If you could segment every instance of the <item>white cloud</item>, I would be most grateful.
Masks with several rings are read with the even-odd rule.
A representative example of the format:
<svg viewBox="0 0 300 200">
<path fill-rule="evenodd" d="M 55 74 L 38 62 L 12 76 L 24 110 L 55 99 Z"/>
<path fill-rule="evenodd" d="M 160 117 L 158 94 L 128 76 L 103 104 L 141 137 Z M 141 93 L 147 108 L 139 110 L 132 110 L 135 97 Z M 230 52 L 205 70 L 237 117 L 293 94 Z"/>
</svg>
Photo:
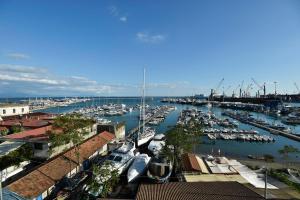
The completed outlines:
<svg viewBox="0 0 300 200">
<path fill-rule="evenodd" d="M 116 6 L 109 6 L 108 9 L 110 14 L 114 17 L 120 19 L 118 20 L 125 23 L 126 21 L 127 23 L 128 18 L 126 14 L 122 13 Z"/>
<path fill-rule="evenodd" d="M 150 43 L 158 43 L 163 42 L 166 38 L 166 36 L 162 34 L 154 34 L 152 35 L 147 32 L 138 32 L 136 35 L 137 40 L 141 41 L 139 42 Z"/>
<path fill-rule="evenodd" d="M 10 54 L 6 54 L 6 58 L 7 57 L 19 60 L 22 59 L 28 59 L 31 57 L 27 55 L 22 53 L 8 53 Z"/>
<path fill-rule="evenodd" d="M 21 92 L 30 91 L 30 94 L 52 94 L 56 95 L 65 94 L 90 95 L 109 94 L 114 93 L 118 91 L 123 90 L 123 87 L 116 85 L 105 84 L 101 84 L 94 80 L 91 80 L 85 77 L 79 76 L 71 76 L 63 77 L 52 74 L 43 68 L 37 67 L 18 65 L 4 64 L 0 64 L 0 83 L 3 85 L 7 85 L 9 84 L 15 88 L 16 92 L 21 90 Z"/>
<path fill-rule="evenodd" d="M 19 73 L 17 72 L 22 73 L 45 73 L 48 71 L 44 68 L 39 67 L 39 68 L 31 66 L 18 65 L 6 64 L 0 64 L 0 71 L 3 72 L 14 72 Z"/>
<path fill-rule="evenodd" d="M 119 21 L 126 22 L 127 22 L 127 17 L 125 16 L 123 16 L 119 18 L 121 20 Z"/>
</svg>

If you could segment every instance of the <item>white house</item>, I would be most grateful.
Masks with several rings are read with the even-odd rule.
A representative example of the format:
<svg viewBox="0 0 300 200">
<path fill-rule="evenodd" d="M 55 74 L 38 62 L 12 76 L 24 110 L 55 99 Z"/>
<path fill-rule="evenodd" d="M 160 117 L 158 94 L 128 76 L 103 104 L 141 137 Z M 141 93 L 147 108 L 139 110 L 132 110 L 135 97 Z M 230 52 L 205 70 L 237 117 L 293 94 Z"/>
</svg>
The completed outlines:
<svg viewBox="0 0 300 200">
<path fill-rule="evenodd" d="M 0 104 L 0 117 L 4 117 L 18 115 L 28 114 L 29 112 L 29 105 L 23 104 Z"/>
</svg>

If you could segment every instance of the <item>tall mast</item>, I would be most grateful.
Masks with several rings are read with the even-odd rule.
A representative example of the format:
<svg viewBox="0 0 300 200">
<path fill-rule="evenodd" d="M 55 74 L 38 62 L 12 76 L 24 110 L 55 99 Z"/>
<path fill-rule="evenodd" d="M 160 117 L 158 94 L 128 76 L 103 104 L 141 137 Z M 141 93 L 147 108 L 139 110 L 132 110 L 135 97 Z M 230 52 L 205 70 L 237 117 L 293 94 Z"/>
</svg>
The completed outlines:
<svg viewBox="0 0 300 200">
<path fill-rule="evenodd" d="M 143 105 L 142 109 L 144 110 L 142 110 L 143 114 L 142 112 L 143 116 L 143 134 L 144 132 L 145 118 L 145 84 L 146 86 L 145 79 L 145 75 L 146 71 L 144 67 L 143 82 Z"/>
</svg>

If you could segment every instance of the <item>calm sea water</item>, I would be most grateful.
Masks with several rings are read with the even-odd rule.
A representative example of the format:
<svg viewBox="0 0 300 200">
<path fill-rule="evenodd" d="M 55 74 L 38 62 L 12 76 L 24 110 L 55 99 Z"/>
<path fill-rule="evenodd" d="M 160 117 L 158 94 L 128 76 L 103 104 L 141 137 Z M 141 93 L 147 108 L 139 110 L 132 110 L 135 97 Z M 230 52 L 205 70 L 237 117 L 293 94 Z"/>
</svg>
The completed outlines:
<svg viewBox="0 0 300 200">
<path fill-rule="evenodd" d="M 260 156 L 264 154 L 270 154 L 274 156 L 276 160 L 282 160 L 283 158 L 278 152 L 284 145 L 292 145 L 300 150 L 300 143 L 296 141 L 277 135 L 273 135 L 266 131 L 246 124 L 240 123 L 239 129 L 253 129 L 258 130 L 260 134 L 270 135 L 277 140 L 273 143 L 264 143 L 248 142 L 232 141 L 218 140 L 214 141 L 210 140 L 205 136 L 203 136 L 199 139 L 202 143 L 194 147 L 194 151 L 197 153 L 205 154 L 216 153 L 219 149 L 222 155 L 226 155 L 241 158 L 246 158 L 248 154 Z M 42 112 L 59 113 L 63 113 L 70 112 L 76 109 L 94 105 L 101 105 L 110 103 L 125 104 L 128 106 L 134 106 L 140 102 L 140 98 L 123 98 L 95 98 L 92 100 L 87 102 L 74 104 L 66 107 L 58 107 L 41 110 Z M 197 107 L 186 105 L 177 105 L 176 103 L 177 110 L 170 113 L 165 120 L 165 121 L 158 126 L 154 126 L 158 134 L 159 133 L 163 133 L 176 124 L 178 116 L 183 109 L 192 108 L 200 109 L 204 111 L 208 111 L 208 107 Z M 138 125 L 138 117 L 139 111 L 135 111 L 121 116 L 106 117 L 109 119 L 116 122 L 126 121 L 126 130 L 128 131 Z M 280 120 L 258 113 L 252 113 L 255 117 L 265 119 L 270 122 L 280 123 Z M 160 102 L 160 98 L 147 98 L 146 103 L 152 106 L 159 105 L 167 105 Z M 300 162 L 300 158 L 296 155 L 290 155 L 285 159 L 291 162 Z M 209 109 L 217 115 L 215 116 L 221 117 L 222 108 L 213 108 Z M 295 132 L 300 133 L 300 126 L 290 126 Z"/>
</svg>

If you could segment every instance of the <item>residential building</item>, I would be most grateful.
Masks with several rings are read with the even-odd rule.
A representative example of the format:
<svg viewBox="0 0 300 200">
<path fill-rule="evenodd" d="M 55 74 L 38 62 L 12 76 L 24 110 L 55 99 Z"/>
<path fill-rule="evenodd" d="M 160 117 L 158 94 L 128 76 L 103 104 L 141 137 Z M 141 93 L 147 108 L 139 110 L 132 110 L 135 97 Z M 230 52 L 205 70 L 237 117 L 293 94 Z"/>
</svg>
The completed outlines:
<svg viewBox="0 0 300 200">
<path fill-rule="evenodd" d="M 86 140 L 78 146 L 79 156 L 78 158 L 74 148 L 71 149 L 66 152 L 60 154 L 42 164 L 32 171 L 23 177 L 13 182 L 6 187 L 9 191 L 13 192 L 27 199 L 33 199 L 40 200 L 44 199 L 50 195 L 56 188 L 61 186 L 59 184 L 64 177 L 68 178 L 72 177 L 77 173 L 84 169 L 88 168 L 91 160 L 104 153 L 106 153 L 107 149 L 107 144 L 115 139 L 115 135 L 108 132 L 103 132 L 94 136 Z"/>
<path fill-rule="evenodd" d="M 0 116 L 1 118 L 9 116 L 21 115 L 28 114 L 30 110 L 29 109 L 29 105 L 21 104 L 0 104 Z"/>
</svg>

